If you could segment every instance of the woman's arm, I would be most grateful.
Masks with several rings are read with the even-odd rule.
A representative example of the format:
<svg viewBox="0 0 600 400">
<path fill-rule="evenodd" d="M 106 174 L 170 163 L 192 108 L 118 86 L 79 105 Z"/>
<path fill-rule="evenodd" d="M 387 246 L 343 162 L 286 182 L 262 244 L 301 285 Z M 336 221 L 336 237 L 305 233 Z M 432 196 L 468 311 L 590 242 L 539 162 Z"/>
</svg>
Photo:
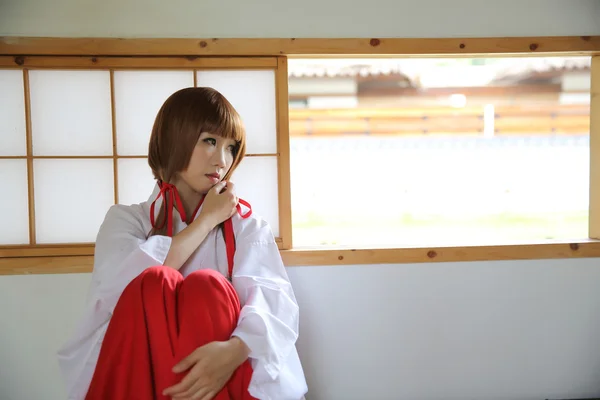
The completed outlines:
<svg viewBox="0 0 600 400">
<path fill-rule="evenodd" d="M 174 236 L 167 256 L 163 265 L 179 270 L 204 240 L 212 229 L 219 224 L 232 216 L 236 210 L 237 201 L 232 183 L 224 182 L 218 182 L 207 194 L 204 201 L 202 209 L 198 217 L 186 228 Z"/>
<path fill-rule="evenodd" d="M 293 290 L 269 225 L 262 220 L 254 219 L 238 234 L 233 276 L 233 284 L 239 296 L 242 307 L 238 324 L 232 335 L 241 339 L 250 350 L 249 357 L 255 360 L 254 372 L 258 381 L 275 380 L 286 362 L 291 351 L 294 347 L 298 337 L 299 309 Z"/>
<path fill-rule="evenodd" d="M 193 253 L 200 245 L 216 225 L 208 215 L 199 215 L 190 225 L 177 234 L 173 236 L 168 253 L 164 261 L 163 265 L 179 270 L 185 263 Z"/>
<path fill-rule="evenodd" d="M 223 182 L 218 184 L 207 194 L 201 211 L 196 220 L 172 238 L 167 236 L 155 235 L 148 238 L 140 219 L 140 210 L 133 206 L 114 205 L 110 208 L 100 229 L 96 240 L 93 279 L 97 284 L 97 290 L 95 294 L 108 310 L 112 312 L 122 292 L 131 281 L 147 268 L 159 265 L 166 265 L 179 270 L 216 225 L 235 213 L 236 197 L 231 187 L 220 193 L 227 183 Z"/>
</svg>

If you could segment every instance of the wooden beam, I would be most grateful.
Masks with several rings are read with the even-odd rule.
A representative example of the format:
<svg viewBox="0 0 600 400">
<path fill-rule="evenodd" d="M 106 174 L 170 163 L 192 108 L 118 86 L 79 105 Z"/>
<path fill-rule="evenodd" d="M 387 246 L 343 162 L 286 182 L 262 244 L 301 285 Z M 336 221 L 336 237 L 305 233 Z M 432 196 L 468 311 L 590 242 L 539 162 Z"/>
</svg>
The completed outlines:
<svg viewBox="0 0 600 400">
<path fill-rule="evenodd" d="M 30 88 L 29 71 L 23 68 L 24 94 L 25 108 L 26 130 L 27 163 L 27 174 L 28 196 L 28 213 L 29 235 L 29 242 L 31 245 L 35 245 L 37 240 L 35 217 L 35 195 L 34 180 L 33 149 L 33 136 L 32 129 L 31 106 L 31 92 Z"/>
<path fill-rule="evenodd" d="M 73 244 L 51 245 L 34 245 L 12 246 L 0 246 L 0 259 L 7 258 L 14 258 L 18 257 L 22 258 L 43 257 L 58 257 L 71 256 L 94 255 L 94 249 L 95 247 L 93 243 L 87 244 Z"/>
<path fill-rule="evenodd" d="M 147 155 L 117 155 L 116 157 L 113 155 L 104 155 L 100 156 L 90 155 L 83 156 L 65 155 L 53 155 L 51 156 L 0 156 L 0 159 L 110 159 L 114 158 L 119 159 L 144 159 L 148 157 Z M 246 154 L 245 157 L 257 157 L 274 156 L 278 156 L 278 153 L 253 153 L 251 154 Z"/>
<path fill-rule="evenodd" d="M 278 160 L 278 194 L 279 216 L 279 234 L 282 240 L 281 249 L 292 249 L 292 226 L 291 203 L 290 139 L 290 134 L 288 98 L 288 76 L 287 59 L 284 57 L 278 57 L 278 66 L 275 76 L 277 124 L 277 147 L 279 155 Z"/>
<path fill-rule="evenodd" d="M 42 257 L 20 258 L 0 258 L 0 275 L 22 275 L 45 274 L 85 273 L 91 272 L 93 268 L 93 256 L 58 256 L 56 257 Z"/>
<path fill-rule="evenodd" d="M 591 89 L 590 93 L 591 97 L 590 110 L 590 168 L 589 213 L 589 237 L 595 239 L 600 239 L 600 56 L 592 57 L 591 80 Z"/>
<path fill-rule="evenodd" d="M 19 55 L 4 55 L 0 55 L 0 68 L 27 68 L 34 69 L 38 68 L 51 69 L 117 69 L 122 70 L 133 69 L 137 70 L 168 69 L 247 69 L 251 68 L 260 69 L 271 69 L 277 67 L 277 61 L 275 57 L 239 57 L 235 58 L 217 57 L 184 56 L 164 57 L 121 57 L 99 56 L 57 56 L 55 52 L 47 55 L 36 56 L 29 54 L 25 56 Z M 0 42 L 0 49 L 3 43 Z"/>
<path fill-rule="evenodd" d="M 72 244 L 64 243 L 66 244 L 36 245 L 26 245 L 4 246 L 0 246 L 0 259 L 29 258 L 58 257 L 83 256 L 94 256 L 95 244 L 91 243 Z M 274 239 L 280 249 L 282 248 L 283 244 L 282 238 L 278 237 Z"/>
<path fill-rule="evenodd" d="M 111 38 L 71 38 L 17 37 L 5 36 L 0 38 L 0 55 L 20 56 L 35 55 L 106 56 L 276 56 L 284 55 L 313 56 L 351 55 L 356 56 L 396 55 L 401 56 L 427 56 L 450 55 L 455 56 L 480 55 L 531 55 L 544 54 L 583 55 L 600 54 L 600 36 L 517 37 L 475 38 L 226 38 L 169 39 L 165 38 L 141 38 L 137 39 Z"/>
<path fill-rule="evenodd" d="M 459 247 L 439 247 L 392 249 L 352 249 L 280 250 L 284 263 L 287 267 L 296 266 L 364 265 L 445 262 L 455 262 L 505 260 L 563 259 L 600 257 L 600 241 L 584 241 L 583 242 L 510 245 Z M 93 256 L 51 256 L 47 257 L 32 257 L 0 258 L 0 275 L 39 274 L 72 273 L 88 273 L 92 271 L 93 265 Z"/>
<path fill-rule="evenodd" d="M 114 203 L 117 204 L 119 203 L 119 190 L 118 177 L 119 179 L 118 167 L 117 134 L 116 109 L 115 93 L 114 74 L 114 70 L 110 69 L 110 88 L 111 114 L 112 140 L 113 162 L 113 187 Z"/>
<path fill-rule="evenodd" d="M 500 260 L 562 259 L 577 258 L 600 257 L 600 242 L 590 242 L 577 243 L 562 243 L 505 245 L 454 247 L 403 248 L 397 249 L 379 249 L 303 250 L 297 250 L 281 251 L 285 266 L 318 266 L 341 265 L 417 263 L 483 261 Z"/>
</svg>

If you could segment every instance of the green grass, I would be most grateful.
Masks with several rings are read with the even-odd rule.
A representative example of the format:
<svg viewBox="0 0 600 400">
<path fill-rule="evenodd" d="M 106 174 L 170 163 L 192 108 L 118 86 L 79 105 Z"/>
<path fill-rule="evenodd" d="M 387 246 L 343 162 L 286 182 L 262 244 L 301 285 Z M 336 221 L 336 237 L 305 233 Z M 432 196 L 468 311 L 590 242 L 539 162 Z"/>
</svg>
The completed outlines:
<svg viewBox="0 0 600 400">
<path fill-rule="evenodd" d="M 298 246 L 338 245 L 359 246 L 387 246 L 445 244 L 457 244 L 511 242 L 581 239 L 587 237 L 588 211 L 581 211 L 561 214 L 529 214 L 507 213 L 479 216 L 469 216 L 425 215 L 405 214 L 387 219 L 375 219 L 366 217 L 352 218 L 343 218 L 313 213 L 302 216 L 294 215 L 295 219 L 303 222 L 293 223 L 294 243 Z"/>
</svg>

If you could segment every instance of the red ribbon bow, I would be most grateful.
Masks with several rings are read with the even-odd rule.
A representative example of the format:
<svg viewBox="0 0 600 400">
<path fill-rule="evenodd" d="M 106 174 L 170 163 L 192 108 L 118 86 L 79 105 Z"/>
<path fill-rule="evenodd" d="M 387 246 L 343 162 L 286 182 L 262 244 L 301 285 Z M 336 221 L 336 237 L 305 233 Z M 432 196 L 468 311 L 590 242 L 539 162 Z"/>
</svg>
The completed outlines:
<svg viewBox="0 0 600 400">
<path fill-rule="evenodd" d="M 159 181 L 158 183 L 160 190 L 156 198 L 151 205 L 150 212 L 150 218 L 153 229 L 162 229 L 166 221 L 167 226 L 167 235 L 171 237 L 173 236 L 173 209 L 175 205 L 179 211 L 182 222 L 187 223 L 187 217 L 180 196 L 176 187 L 172 184 L 166 183 Z M 237 211 L 241 218 L 246 219 L 252 215 L 252 209 L 250 204 L 244 200 L 240 198 L 236 207 Z M 155 204 L 162 196 L 163 202 L 161 206 L 165 217 L 159 227 L 158 225 L 157 227 L 155 215 Z M 203 196 L 192 215 L 191 220 L 194 220 L 197 212 L 205 199 L 205 196 Z M 248 208 L 248 212 L 243 215 L 240 204 L 244 205 Z M 170 207 L 167 206 L 167 199 L 170 199 Z"/>
</svg>

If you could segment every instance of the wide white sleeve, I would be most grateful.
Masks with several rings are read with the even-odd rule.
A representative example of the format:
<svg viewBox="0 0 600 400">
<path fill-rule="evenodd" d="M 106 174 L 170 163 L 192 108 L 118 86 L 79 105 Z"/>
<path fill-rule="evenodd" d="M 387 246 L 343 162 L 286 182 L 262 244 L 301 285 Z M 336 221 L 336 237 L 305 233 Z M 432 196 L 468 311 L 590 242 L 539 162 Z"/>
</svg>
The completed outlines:
<svg viewBox="0 0 600 400">
<path fill-rule="evenodd" d="M 153 236 L 147 239 L 141 219 L 141 207 L 116 205 L 111 207 L 107 213 L 98 233 L 95 248 L 94 266 L 90 288 L 83 317 L 77 325 L 74 333 L 70 338 L 58 351 L 58 360 L 60 369 L 65 381 L 68 398 L 78 400 L 84 398 L 89 386 L 99 354 L 102 340 L 114 309 L 125 287 L 146 268 L 156 265 L 162 265 L 170 248 L 171 238 L 162 236 Z"/>
<path fill-rule="evenodd" d="M 147 268 L 163 264 L 171 247 L 172 237 L 156 235 L 146 238 L 148 232 L 144 232 L 142 223 L 137 212 L 132 207 L 116 205 L 110 208 L 100 229 L 96 241 L 93 279 L 98 286 L 96 296 L 107 310 L 112 313 L 125 287 L 136 277 Z"/>
<path fill-rule="evenodd" d="M 250 357 L 254 367 L 253 378 L 255 382 L 275 380 L 286 363 L 298 337 L 299 309 L 288 277 L 270 227 L 265 221 L 253 220 L 236 236 L 236 249 L 232 282 L 239 296 L 242 307 L 238 324 L 232 335 L 241 338 L 250 349 Z"/>
</svg>

